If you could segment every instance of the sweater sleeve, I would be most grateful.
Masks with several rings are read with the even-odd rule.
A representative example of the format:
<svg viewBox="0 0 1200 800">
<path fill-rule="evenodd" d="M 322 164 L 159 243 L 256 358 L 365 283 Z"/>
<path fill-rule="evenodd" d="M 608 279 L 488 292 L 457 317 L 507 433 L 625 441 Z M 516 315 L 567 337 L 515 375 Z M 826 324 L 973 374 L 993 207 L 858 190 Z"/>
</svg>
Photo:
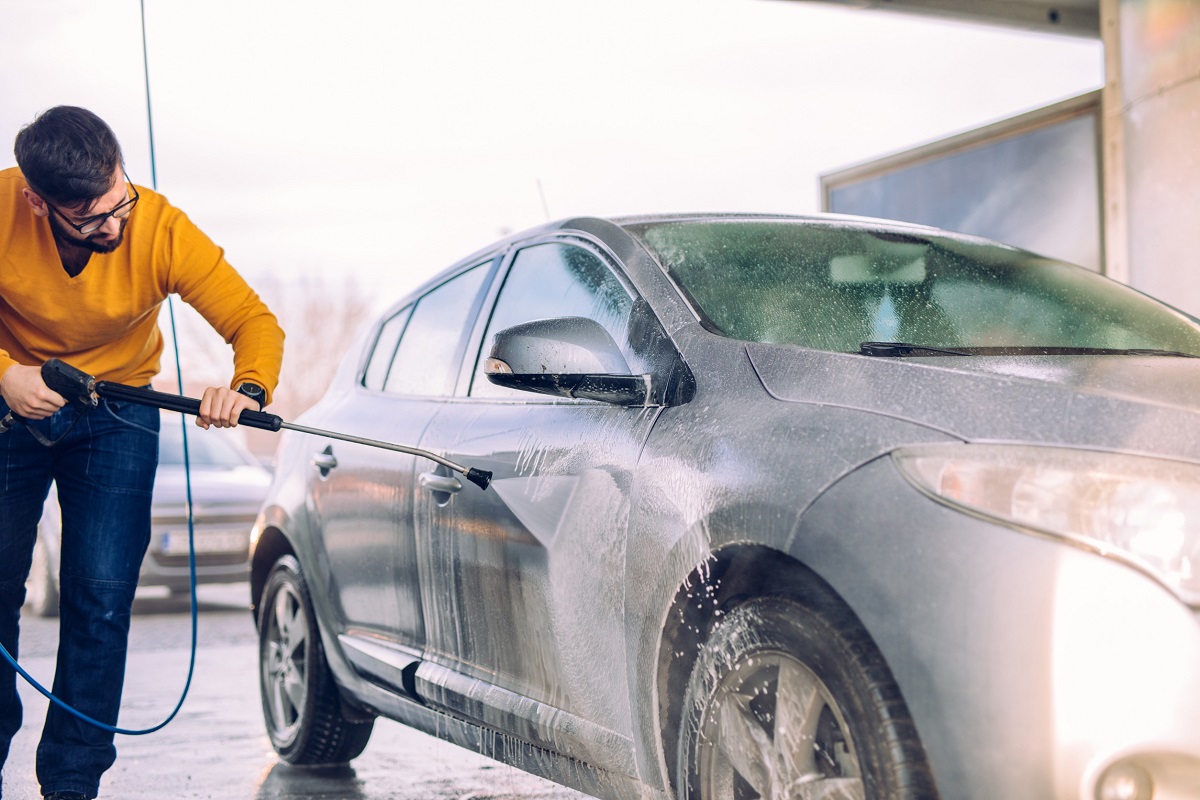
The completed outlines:
<svg viewBox="0 0 1200 800">
<path fill-rule="evenodd" d="M 4 350 L 0 348 L 0 381 L 2 381 L 4 375 L 10 367 L 19 364 Z"/>
<path fill-rule="evenodd" d="M 272 312 L 235 269 L 225 259 L 224 252 L 182 213 L 176 209 L 169 223 L 168 235 L 162 238 L 160 255 L 165 266 L 167 291 L 176 293 L 200 313 L 234 350 L 234 372 L 231 388 L 248 381 L 263 387 L 270 402 L 277 384 L 282 363 L 284 334 Z"/>
</svg>

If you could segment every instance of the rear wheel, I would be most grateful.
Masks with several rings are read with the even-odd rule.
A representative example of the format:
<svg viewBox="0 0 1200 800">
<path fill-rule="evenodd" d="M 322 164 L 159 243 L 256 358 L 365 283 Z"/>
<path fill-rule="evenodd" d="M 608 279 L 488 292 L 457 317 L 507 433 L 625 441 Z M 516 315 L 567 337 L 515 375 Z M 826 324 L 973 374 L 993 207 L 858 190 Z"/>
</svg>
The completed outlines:
<svg viewBox="0 0 1200 800">
<path fill-rule="evenodd" d="M 798 798 L 805 800 L 845 800 L 937 798 L 917 734 L 890 671 L 860 624 L 848 611 L 829 603 L 806 604 L 765 597 L 735 608 L 718 624 L 703 648 L 689 680 L 677 762 L 679 795 L 696 800 L 738 800 Z"/>
<path fill-rule="evenodd" d="M 259 635 L 259 668 L 261 700 L 267 731 L 274 748 L 283 760 L 296 765 L 343 764 L 358 756 L 364 749 L 372 732 L 373 722 L 352 722 L 342 715 L 340 697 L 325 659 L 307 587 L 297 560 L 291 556 L 285 556 L 277 562 L 269 576 L 262 595 Z"/>
</svg>

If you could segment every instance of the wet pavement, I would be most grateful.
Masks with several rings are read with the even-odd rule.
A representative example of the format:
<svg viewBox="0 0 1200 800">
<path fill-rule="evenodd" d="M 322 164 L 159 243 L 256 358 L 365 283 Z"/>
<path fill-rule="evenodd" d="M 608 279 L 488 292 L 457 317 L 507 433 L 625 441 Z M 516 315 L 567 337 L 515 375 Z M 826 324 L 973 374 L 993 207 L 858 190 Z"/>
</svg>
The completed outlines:
<svg viewBox="0 0 1200 800">
<path fill-rule="evenodd" d="M 263 800 L 537 800 L 578 800 L 586 796 L 384 719 L 378 720 L 366 751 L 346 769 L 298 769 L 279 762 L 263 730 L 256 676 L 258 643 L 246 603 L 246 584 L 201 587 L 197 662 L 189 696 L 175 720 L 154 735 L 117 737 L 118 761 L 101 783 L 101 797 L 133 800 L 203 798 Z M 177 701 L 186 680 L 191 632 L 188 602 L 150 589 L 141 591 L 136 602 L 120 727 L 149 728 L 164 720 Z M 48 701 L 21 681 L 26 723 L 15 739 L 3 777 L 3 796 L 8 800 L 37 800 L 40 796 L 33 766 L 36 746 Z M 52 681 L 57 622 L 26 616 L 22 619 L 21 660 L 27 672 L 48 685 Z"/>
</svg>

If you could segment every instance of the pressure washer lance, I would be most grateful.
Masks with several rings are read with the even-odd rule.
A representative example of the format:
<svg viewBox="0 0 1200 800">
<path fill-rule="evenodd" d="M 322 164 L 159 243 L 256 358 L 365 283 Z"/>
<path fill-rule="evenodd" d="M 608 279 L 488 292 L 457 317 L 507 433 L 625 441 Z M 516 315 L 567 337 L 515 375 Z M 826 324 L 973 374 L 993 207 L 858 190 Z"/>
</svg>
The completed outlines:
<svg viewBox="0 0 1200 800">
<path fill-rule="evenodd" d="M 49 359 L 41 368 L 42 377 L 48 387 L 62 396 L 75 408 L 86 409 L 95 407 L 102 397 L 199 416 L 200 400 L 106 381 L 101 381 L 58 359 Z M 482 489 L 487 490 L 492 477 L 492 472 L 460 465 L 429 451 L 285 422 L 280 416 L 259 411 L 243 410 L 238 419 L 240 425 L 277 433 L 281 428 L 426 458 L 462 475 Z M 0 422 L 0 434 L 8 431 L 19 417 L 10 412 Z"/>
</svg>

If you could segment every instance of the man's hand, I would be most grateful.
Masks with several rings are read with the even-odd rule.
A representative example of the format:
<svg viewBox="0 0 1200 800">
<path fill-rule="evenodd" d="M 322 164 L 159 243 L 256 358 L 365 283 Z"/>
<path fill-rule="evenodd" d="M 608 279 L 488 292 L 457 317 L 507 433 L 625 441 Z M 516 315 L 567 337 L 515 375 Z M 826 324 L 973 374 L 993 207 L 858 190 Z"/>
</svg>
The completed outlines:
<svg viewBox="0 0 1200 800">
<path fill-rule="evenodd" d="M 63 407 L 66 403 L 65 398 L 49 388 L 41 377 L 40 367 L 13 365 L 6 370 L 0 380 L 0 394 L 16 414 L 26 419 L 34 420 L 48 417 Z"/>
<path fill-rule="evenodd" d="M 257 401 L 226 387 L 210 387 L 205 389 L 201 399 L 200 410 L 195 423 L 205 429 L 214 426 L 219 428 L 236 427 L 242 410 L 259 411 L 259 405 Z"/>
</svg>

